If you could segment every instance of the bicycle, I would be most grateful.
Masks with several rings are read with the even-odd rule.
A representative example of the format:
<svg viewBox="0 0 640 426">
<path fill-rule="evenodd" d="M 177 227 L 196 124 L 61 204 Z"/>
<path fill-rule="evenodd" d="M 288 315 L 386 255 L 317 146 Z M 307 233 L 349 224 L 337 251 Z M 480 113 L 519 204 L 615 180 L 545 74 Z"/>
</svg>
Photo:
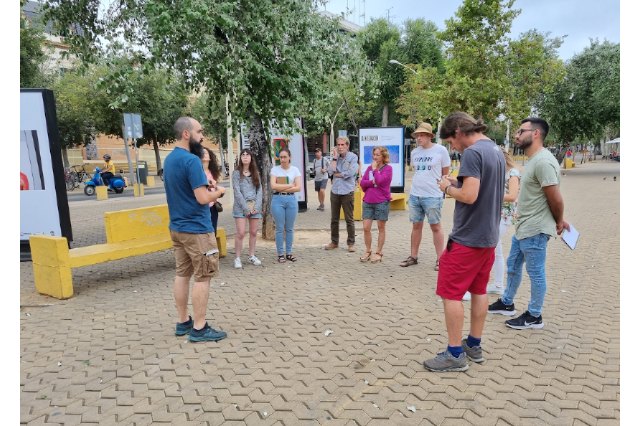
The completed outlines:
<svg viewBox="0 0 640 426">
<path fill-rule="evenodd" d="M 72 167 L 74 175 L 78 184 L 77 187 L 82 183 L 86 182 L 87 180 L 91 179 L 91 177 L 86 171 L 84 167 L 84 165 L 74 165 Z"/>
<path fill-rule="evenodd" d="M 72 191 L 76 188 L 79 187 L 77 172 L 68 167 L 64 167 L 64 177 L 66 189 L 68 191 Z"/>
</svg>

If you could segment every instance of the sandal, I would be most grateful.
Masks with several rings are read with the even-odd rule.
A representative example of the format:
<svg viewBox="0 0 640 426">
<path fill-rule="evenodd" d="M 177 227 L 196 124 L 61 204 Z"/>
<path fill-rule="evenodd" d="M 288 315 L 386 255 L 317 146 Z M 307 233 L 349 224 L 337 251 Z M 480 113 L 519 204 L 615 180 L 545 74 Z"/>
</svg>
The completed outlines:
<svg viewBox="0 0 640 426">
<path fill-rule="evenodd" d="M 371 258 L 371 263 L 377 263 L 382 261 L 383 254 L 378 252 L 376 252 Z"/>
<path fill-rule="evenodd" d="M 363 256 L 360 257 L 360 261 L 362 262 L 366 262 L 370 260 L 371 254 L 373 252 L 369 251 L 365 251 Z"/>
<path fill-rule="evenodd" d="M 406 267 L 410 266 L 415 265 L 418 263 L 418 259 L 411 256 L 408 257 L 408 258 L 399 264 L 402 267 Z"/>
<path fill-rule="evenodd" d="M 281 263 L 286 263 L 286 259 L 284 255 L 279 255 L 278 258 L 278 262 Z"/>
<path fill-rule="evenodd" d="M 286 259 L 290 261 L 295 262 L 297 261 L 297 258 L 291 254 L 287 254 L 286 257 Z"/>
</svg>

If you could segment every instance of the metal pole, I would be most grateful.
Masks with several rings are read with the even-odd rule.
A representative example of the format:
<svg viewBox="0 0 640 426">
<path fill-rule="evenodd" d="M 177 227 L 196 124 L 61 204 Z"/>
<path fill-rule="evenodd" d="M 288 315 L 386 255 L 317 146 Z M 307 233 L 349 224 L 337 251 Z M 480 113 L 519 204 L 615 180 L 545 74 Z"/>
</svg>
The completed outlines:
<svg viewBox="0 0 640 426">
<path fill-rule="evenodd" d="M 230 97 L 228 93 L 226 95 L 226 101 L 225 105 L 226 107 L 227 129 L 227 144 L 229 155 L 229 177 L 231 177 L 234 170 L 235 163 L 234 152 L 234 148 L 232 140 L 232 136 L 231 117 L 229 110 L 229 105 Z"/>
<path fill-rule="evenodd" d="M 132 167 L 127 140 L 129 140 L 128 139 L 123 126 L 123 132 L 124 144 L 125 152 L 127 159 L 128 166 L 129 172 L 129 179 L 131 184 L 134 184 L 134 179 Z"/>
</svg>

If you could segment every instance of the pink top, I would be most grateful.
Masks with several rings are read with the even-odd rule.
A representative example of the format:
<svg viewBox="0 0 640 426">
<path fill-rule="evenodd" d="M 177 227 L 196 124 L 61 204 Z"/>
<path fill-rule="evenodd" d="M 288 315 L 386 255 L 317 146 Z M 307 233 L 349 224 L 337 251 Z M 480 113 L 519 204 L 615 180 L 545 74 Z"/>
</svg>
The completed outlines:
<svg viewBox="0 0 640 426">
<path fill-rule="evenodd" d="M 371 204 L 386 202 L 391 200 L 390 186 L 392 178 L 392 168 L 388 163 L 374 171 L 373 172 L 371 166 L 367 167 L 360 182 L 360 186 L 365 193 L 364 202 Z M 373 180 L 370 180 L 371 174 L 372 171 Z"/>
</svg>

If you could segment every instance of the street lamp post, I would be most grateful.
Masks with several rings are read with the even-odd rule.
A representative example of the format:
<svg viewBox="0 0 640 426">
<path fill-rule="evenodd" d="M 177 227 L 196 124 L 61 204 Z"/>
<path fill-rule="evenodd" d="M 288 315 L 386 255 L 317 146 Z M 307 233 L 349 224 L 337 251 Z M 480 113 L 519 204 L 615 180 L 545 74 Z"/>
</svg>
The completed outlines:
<svg viewBox="0 0 640 426">
<path fill-rule="evenodd" d="M 418 74 L 415 70 L 400 62 L 394 59 L 389 60 L 389 62 L 390 64 L 399 65 L 411 71 L 412 72 L 417 75 Z"/>
</svg>

